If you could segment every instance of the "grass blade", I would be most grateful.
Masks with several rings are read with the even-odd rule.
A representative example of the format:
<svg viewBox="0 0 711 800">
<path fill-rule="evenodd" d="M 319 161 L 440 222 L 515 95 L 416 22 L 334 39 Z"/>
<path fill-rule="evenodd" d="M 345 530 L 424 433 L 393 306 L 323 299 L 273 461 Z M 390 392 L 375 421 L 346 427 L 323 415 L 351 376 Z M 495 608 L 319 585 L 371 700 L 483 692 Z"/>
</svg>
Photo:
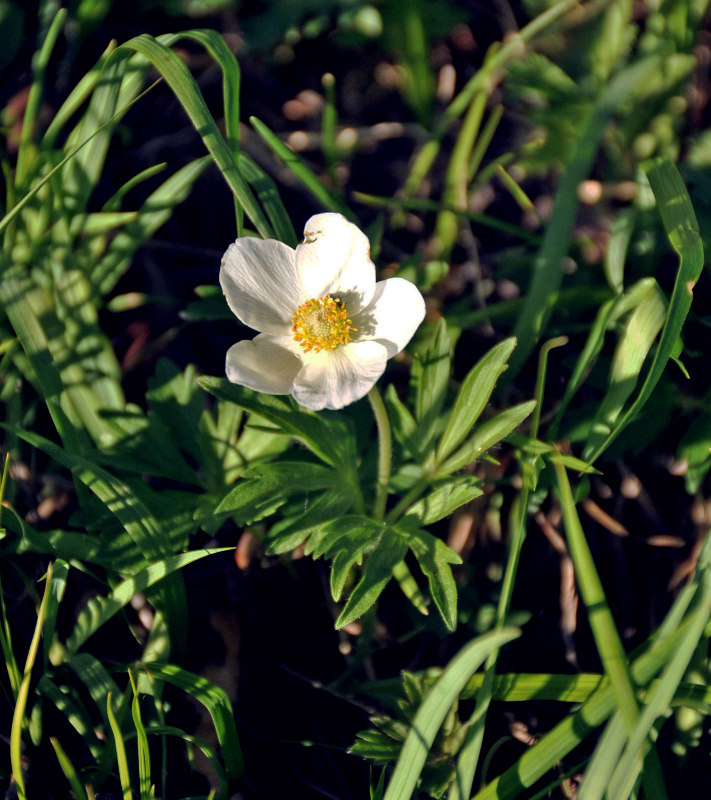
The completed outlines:
<svg viewBox="0 0 711 800">
<path fill-rule="evenodd" d="M 487 634 L 471 641 L 455 656 L 425 697 L 413 721 L 411 729 L 406 738 L 383 800 L 409 800 L 412 796 L 430 748 L 440 727 L 451 707 L 473 673 L 491 652 L 499 648 L 519 635 L 516 629 L 508 628 L 499 632 Z"/>
<path fill-rule="evenodd" d="M 269 147 L 285 164 L 294 174 L 308 191 L 312 194 L 325 210 L 338 212 L 342 214 L 348 219 L 357 223 L 357 219 L 347 206 L 331 192 L 325 186 L 305 163 L 291 150 L 263 123 L 255 117 L 251 117 L 250 122 L 259 135 Z"/>
<path fill-rule="evenodd" d="M 60 766 L 77 800 L 88 800 L 87 792 L 78 775 L 76 769 L 56 738 L 50 736 L 50 741 L 53 747 Z"/>
<path fill-rule="evenodd" d="M 224 690 L 202 677 L 194 674 L 174 665 L 159 663 L 141 663 L 141 667 L 151 677 L 155 677 L 182 689 L 205 706 L 212 719 L 220 746 L 229 783 L 237 782 L 243 776 L 244 766 L 241 748 L 230 701 Z"/>
<path fill-rule="evenodd" d="M 91 599 L 78 616 L 73 629 L 65 644 L 66 655 L 70 659 L 90 636 L 126 605 L 136 593 L 143 591 L 177 570 L 206 556 L 232 549 L 230 547 L 198 550 L 171 556 L 151 564 L 134 575 L 118 584 L 108 596 Z"/>
<path fill-rule="evenodd" d="M 232 151 L 230 147 L 221 135 L 197 86 L 184 61 L 175 53 L 158 40 L 147 34 L 141 34 L 123 45 L 110 56 L 110 60 L 120 54 L 125 57 L 127 51 L 139 52 L 152 63 L 165 79 L 184 108 L 230 188 L 259 233 L 266 238 L 272 237 L 271 227 L 239 170 Z"/>
<path fill-rule="evenodd" d="M 704 251 L 695 214 L 686 188 L 675 166 L 667 158 L 659 158 L 645 164 L 645 170 L 657 201 L 658 206 L 670 243 L 679 256 L 679 267 L 658 347 L 648 373 L 637 397 L 607 437 L 590 456 L 590 461 L 594 461 L 638 414 L 651 395 L 674 351 L 685 320 L 690 310 L 693 288 L 704 266 Z"/>
<path fill-rule="evenodd" d="M 10 756 L 12 772 L 19 800 L 27 800 L 22 764 L 22 732 L 28 700 L 32 670 L 38 653 L 40 639 L 44 624 L 45 613 L 49 596 L 51 592 L 52 574 L 52 565 L 50 564 L 47 571 L 44 595 L 41 602 L 33 635 L 29 648 L 23 674 L 13 712 L 10 735 Z"/>
<path fill-rule="evenodd" d="M 107 697 L 106 711 L 110 726 L 113 736 L 116 754 L 123 800 L 133 800 L 128 762 L 123 736 L 112 706 L 110 691 Z"/>
</svg>

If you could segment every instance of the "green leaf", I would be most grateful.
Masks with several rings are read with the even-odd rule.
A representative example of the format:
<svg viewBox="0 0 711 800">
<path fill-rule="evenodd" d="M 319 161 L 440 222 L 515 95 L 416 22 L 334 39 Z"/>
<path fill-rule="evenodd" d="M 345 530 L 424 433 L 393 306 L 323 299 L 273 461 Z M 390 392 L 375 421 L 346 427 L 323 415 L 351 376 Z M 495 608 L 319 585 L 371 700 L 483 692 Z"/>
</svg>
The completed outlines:
<svg viewBox="0 0 711 800">
<path fill-rule="evenodd" d="M 127 42 L 116 50 L 109 60 L 123 56 L 128 51 L 132 50 L 140 53 L 147 58 L 160 73 L 178 98 L 233 193 L 260 234 L 267 239 L 272 235 L 271 227 L 239 170 L 232 151 L 222 136 L 188 67 L 178 54 L 167 47 L 160 41 L 147 34 L 141 34 Z M 166 37 L 166 41 L 174 41 L 174 37 Z M 223 41 L 224 51 L 230 52 Z"/>
<path fill-rule="evenodd" d="M 492 348 L 468 373 L 459 390 L 445 428 L 437 447 L 437 461 L 440 462 L 452 453 L 457 446 L 465 439 L 483 411 L 493 391 L 499 377 L 507 367 L 508 360 L 516 344 L 516 339 L 512 337 L 503 341 Z"/>
<path fill-rule="evenodd" d="M 586 457 L 595 452 L 606 440 L 614 428 L 626 402 L 634 390 L 645 360 L 653 345 L 659 331 L 664 323 L 666 312 L 666 301 L 655 280 L 649 287 L 648 291 L 628 319 L 613 356 L 607 393 L 598 407 L 584 451 Z"/>
<path fill-rule="evenodd" d="M 146 558 L 161 557 L 169 547 L 169 537 L 164 532 L 155 517 L 131 489 L 127 482 L 119 480 L 84 457 L 73 454 L 33 432 L 16 430 L 16 435 L 49 455 L 59 463 L 72 470 L 74 476 L 95 494 L 112 515 L 119 521 Z"/>
<path fill-rule="evenodd" d="M 447 332 L 445 320 L 441 319 L 437 326 L 433 340 L 422 356 L 414 358 L 411 376 L 411 384 L 414 389 L 414 406 L 417 429 L 415 435 L 420 453 L 427 454 L 441 422 L 441 412 L 444 405 L 450 373 L 450 357 L 451 343 Z"/>
<path fill-rule="evenodd" d="M 350 209 L 325 186 L 307 165 L 262 122 L 257 117 L 250 117 L 250 123 L 269 148 L 283 161 L 287 168 L 291 170 L 301 183 L 316 199 L 326 210 L 339 212 L 352 222 L 358 222 Z"/>
<path fill-rule="evenodd" d="M 210 715 L 213 722 L 220 746 L 228 779 L 233 785 L 243 776 L 244 766 L 241 747 L 230 700 L 225 691 L 205 678 L 171 664 L 153 663 L 143 663 L 139 665 L 151 677 L 155 677 L 183 689 L 204 706 Z"/>
<path fill-rule="evenodd" d="M 340 519 L 351 510 L 353 501 L 352 492 L 346 487 L 336 487 L 325 492 L 313 500 L 307 502 L 306 510 L 295 517 L 289 516 L 273 524 L 267 533 L 267 554 L 272 555 L 279 555 L 293 550 L 305 541 L 318 529 L 323 528 L 325 524 L 335 519 Z"/>
<path fill-rule="evenodd" d="M 215 514 L 229 514 L 234 516 L 241 525 L 250 524 L 269 515 L 286 502 L 289 497 L 298 493 L 307 493 L 340 486 L 340 478 L 334 470 L 323 465 L 306 462 L 284 462 L 255 465 L 247 469 L 235 487 L 224 497 L 215 510 Z"/>
<path fill-rule="evenodd" d="M 676 355 L 676 346 L 691 305 L 693 290 L 704 264 L 704 252 L 697 221 L 688 193 L 676 168 L 668 159 L 658 158 L 646 163 L 644 167 L 656 200 L 669 240 L 679 256 L 679 267 L 660 340 L 644 382 L 636 398 L 623 414 L 613 429 L 588 460 L 593 462 L 637 415 L 652 394 L 670 358 Z"/>
<path fill-rule="evenodd" d="M 377 547 L 365 562 L 362 577 L 351 594 L 336 622 L 335 628 L 343 628 L 366 612 L 376 601 L 391 577 L 393 568 L 401 561 L 407 551 L 407 546 L 400 536 L 386 528 Z"/>
<path fill-rule="evenodd" d="M 230 383 L 226 378 L 206 377 L 198 378 L 199 386 L 223 400 L 235 403 L 246 410 L 258 415 L 279 426 L 284 432 L 300 439 L 321 459 L 334 466 L 354 479 L 355 471 L 355 442 L 352 429 L 345 419 L 335 413 L 318 415 L 299 408 L 290 401 L 280 396 L 260 394 L 237 384 Z"/>
<path fill-rule="evenodd" d="M 430 592 L 445 624 L 450 631 L 455 631 L 457 623 L 457 590 L 450 564 L 462 564 L 462 558 L 441 540 L 424 530 L 402 524 L 395 529 L 398 534 L 403 537 L 414 554 L 423 573 L 428 579 Z"/>
<path fill-rule="evenodd" d="M 510 433 L 528 417 L 535 407 L 535 401 L 531 400 L 505 410 L 479 427 L 467 441 L 436 470 L 441 474 L 446 474 L 456 471 L 479 458 L 494 445 Z"/>
<path fill-rule="evenodd" d="M 469 678 L 490 654 L 519 635 L 519 630 L 507 628 L 499 632 L 487 634 L 471 641 L 455 656 L 426 695 L 413 721 L 412 726 L 403 746 L 383 800 L 411 800 L 430 748 L 443 722 Z"/>
<path fill-rule="evenodd" d="M 445 517 L 483 493 L 481 480 L 469 475 L 459 475 L 448 479 L 443 484 L 411 506 L 406 515 L 417 519 L 421 525 L 429 525 Z"/>
<path fill-rule="evenodd" d="M 65 644 L 66 657 L 71 658 L 87 639 L 127 604 L 136 593 L 144 591 L 175 571 L 206 556 L 232 549 L 230 548 L 217 548 L 200 550 L 175 555 L 151 564 L 131 577 L 119 583 L 108 596 L 90 599 L 78 616 L 72 631 Z"/>
<path fill-rule="evenodd" d="M 269 175 L 263 170 L 248 156 L 244 153 L 240 153 L 238 159 L 240 169 L 248 183 L 254 190 L 265 211 L 274 230 L 275 237 L 291 247 L 296 247 L 298 240 L 290 218 L 280 197 L 275 183 Z"/>
</svg>

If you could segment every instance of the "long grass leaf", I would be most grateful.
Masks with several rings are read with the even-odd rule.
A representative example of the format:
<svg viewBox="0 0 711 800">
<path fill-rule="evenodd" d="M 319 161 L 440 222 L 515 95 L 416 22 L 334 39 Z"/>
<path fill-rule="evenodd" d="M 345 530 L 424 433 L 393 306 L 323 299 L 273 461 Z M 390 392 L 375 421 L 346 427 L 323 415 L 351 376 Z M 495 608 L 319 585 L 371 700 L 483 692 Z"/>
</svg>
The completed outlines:
<svg viewBox="0 0 711 800">
<path fill-rule="evenodd" d="M 451 661 L 423 700 L 412 722 L 412 726 L 403 745 L 383 800 L 409 800 L 412 796 L 430 748 L 446 716 L 470 677 L 491 652 L 499 648 L 519 635 L 519 630 L 509 628 L 479 637 L 468 643 Z"/>
<path fill-rule="evenodd" d="M 83 644 L 96 631 L 127 604 L 136 593 L 143 591 L 172 573 L 199 559 L 231 548 L 216 548 L 193 551 L 172 556 L 155 562 L 118 584 L 108 596 L 91 599 L 78 616 L 71 633 L 65 644 L 66 655 L 69 659 Z"/>
<path fill-rule="evenodd" d="M 259 135 L 270 148 L 285 164 L 294 174 L 308 191 L 312 194 L 325 210 L 339 212 L 353 222 L 358 222 L 351 210 L 324 185 L 306 164 L 257 118 L 251 117 L 250 122 Z"/>
<path fill-rule="evenodd" d="M 657 203 L 670 243 L 679 256 L 679 267 L 658 347 L 648 373 L 636 398 L 607 437 L 590 456 L 590 461 L 594 461 L 638 414 L 651 395 L 676 347 L 684 322 L 690 310 L 694 287 L 704 266 L 704 253 L 697 220 L 686 188 L 675 166 L 667 158 L 659 158 L 645 164 L 645 169 Z"/>
<path fill-rule="evenodd" d="M 239 170 L 233 152 L 220 133 L 198 88 L 184 61 L 173 51 L 156 39 L 146 34 L 142 34 L 121 45 L 109 59 L 130 51 L 139 52 L 150 61 L 165 79 L 182 105 L 233 193 L 258 231 L 264 238 L 272 237 L 271 227 Z"/>
<path fill-rule="evenodd" d="M 629 738 L 625 751 L 617 763 L 608 787 L 609 796 L 624 799 L 630 795 L 639 772 L 640 756 L 656 722 L 670 707 L 672 699 L 697 647 L 711 616 L 711 577 L 707 568 L 704 573 L 699 600 L 691 615 L 690 623 L 685 634 L 661 675 L 659 680 L 648 695 L 637 725 Z"/>
<path fill-rule="evenodd" d="M 513 331 L 520 343 L 511 360 L 506 382 L 510 382 L 518 373 L 542 335 L 553 308 L 555 293 L 559 290 L 562 279 L 562 266 L 570 244 L 571 236 L 579 205 L 578 186 L 588 175 L 609 119 L 634 96 L 637 101 L 647 93 L 658 90 L 660 73 L 670 82 L 689 69 L 686 59 L 667 61 L 664 57 L 655 55 L 643 58 L 627 67 L 615 76 L 591 110 L 556 192 L 552 215 L 545 234 L 543 243 L 536 257 L 532 279 L 523 311 Z"/>
<path fill-rule="evenodd" d="M 63 773 L 67 779 L 73 793 L 78 800 L 88 800 L 87 792 L 79 777 L 76 769 L 59 742 L 55 737 L 50 737 L 50 741 L 57 757 L 58 762 Z"/>
<path fill-rule="evenodd" d="M 233 784 L 242 777 L 244 769 L 243 757 L 230 700 L 224 690 L 204 678 L 171 664 L 149 663 L 143 662 L 141 666 L 149 676 L 156 677 L 180 688 L 187 692 L 205 707 L 212 719 L 220 746 L 228 780 Z"/>
<path fill-rule="evenodd" d="M 113 738 L 115 749 L 123 800 L 133 800 L 133 796 L 131 786 L 130 774 L 125 746 L 121 729 L 113 709 L 111 699 L 111 692 L 107 697 L 106 710 Z"/>
<path fill-rule="evenodd" d="M 618 342 L 612 361 L 607 392 L 598 406 L 583 453 L 583 458 L 588 458 L 597 451 L 613 430 L 628 399 L 633 392 L 644 363 L 665 320 L 667 310 L 666 301 L 657 283 L 653 280 L 648 291 L 628 319 Z"/>
<path fill-rule="evenodd" d="M 10 758 L 13 777 L 19 800 L 27 800 L 24 777 L 22 759 L 22 732 L 28 700 L 32 670 L 36 660 L 43 627 L 46 608 L 51 591 L 52 573 L 52 565 L 50 564 L 47 571 L 44 595 L 41 602 L 33 635 L 28 651 L 24 670 L 13 712 L 10 734 Z"/>
<path fill-rule="evenodd" d="M 572 492 L 564 466 L 554 461 L 557 483 L 567 540 L 581 596 L 588 612 L 588 616 L 598 652 L 605 671 L 615 692 L 618 705 L 624 717 L 628 730 L 632 730 L 637 723 L 638 707 L 624 649 L 615 625 L 576 510 Z"/>
</svg>

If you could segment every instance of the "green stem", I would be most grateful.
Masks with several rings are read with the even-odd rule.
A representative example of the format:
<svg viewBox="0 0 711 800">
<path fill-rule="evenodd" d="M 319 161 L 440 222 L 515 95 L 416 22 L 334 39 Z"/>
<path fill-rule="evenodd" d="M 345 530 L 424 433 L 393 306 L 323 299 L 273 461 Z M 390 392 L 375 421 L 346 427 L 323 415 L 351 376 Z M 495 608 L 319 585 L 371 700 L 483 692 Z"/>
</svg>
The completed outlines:
<svg viewBox="0 0 711 800">
<path fill-rule="evenodd" d="M 373 509 L 373 518 L 379 522 L 384 520 L 391 469 L 392 452 L 391 429 L 387 412 L 381 396 L 376 386 L 373 387 L 367 396 L 375 418 L 378 434 L 378 464 L 375 502 Z"/>
</svg>

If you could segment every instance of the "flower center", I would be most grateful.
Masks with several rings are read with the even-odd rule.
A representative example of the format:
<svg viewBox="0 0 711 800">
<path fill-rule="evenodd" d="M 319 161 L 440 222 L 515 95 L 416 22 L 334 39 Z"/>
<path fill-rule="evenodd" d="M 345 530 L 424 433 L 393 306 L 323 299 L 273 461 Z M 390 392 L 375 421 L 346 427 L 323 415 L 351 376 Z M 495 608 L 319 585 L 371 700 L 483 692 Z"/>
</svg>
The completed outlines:
<svg viewBox="0 0 711 800">
<path fill-rule="evenodd" d="M 300 305 L 294 313 L 292 319 L 292 329 L 294 338 L 306 352 L 312 351 L 333 350 L 338 346 L 349 342 L 351 331 L 357 331 L 353 326 L 344 303 L 340 298 L 333 298 L 328 294 L 323 297 L 311 299 Z"/>
</svg>

